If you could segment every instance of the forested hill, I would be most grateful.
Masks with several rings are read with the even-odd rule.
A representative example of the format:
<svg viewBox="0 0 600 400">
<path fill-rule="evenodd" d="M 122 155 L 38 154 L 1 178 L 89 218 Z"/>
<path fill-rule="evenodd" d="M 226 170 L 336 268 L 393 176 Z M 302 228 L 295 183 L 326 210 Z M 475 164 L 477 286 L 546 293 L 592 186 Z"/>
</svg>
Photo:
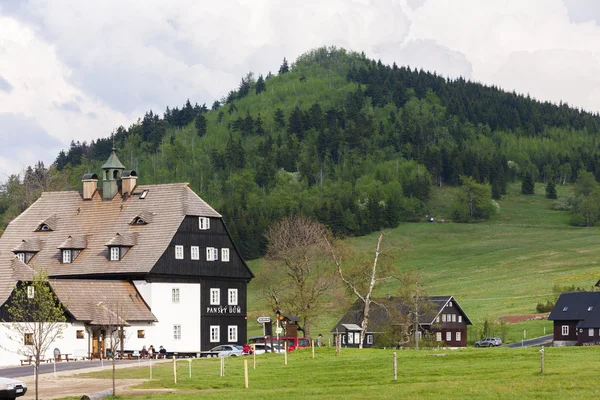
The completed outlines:
<svg viewBox="0 0 600 400">
<path fill-rule="evenodd" d="M 558 105 L 460 79 L 449 80 L 431 73 L 369 60 L 364 55 L 331 48 L 322 48 L 306 53 L 289 66 L 285 59 L 277 73 L 264 76 L 249 74 L 241 80 L 240 86 L 209 106 L 190 105 L 189 99 L 183 107 L 167 108 L 163 115 L 149 110 L 135 125 L 115 129 L 114 138 L 120 160 L 128 167 L 137 171 L 140 183 L 188 182 L 197 193 L 223 214 L 246 258 L 260 257 L 264 249 L 263 231 L 273 221 L 290 214 L 313 214 L 339 235 L 361 235 L 426 214 L 432 185 L 459 185 L 461 175 L 471 176 L 476 181 L 490 184 L 494 198 L 500 198 L 508 181 L 525 175 L 541 181 L 551 180 L 564 184 L 576 178 L 578 169 L 586 169 L 599 178 L 600 117 L 562 104 Z M 110 153 L 112 139 L 108 136 L 89 143 L 73 142 L 68 150 L 60 153 L 50 170 L 40 164 L 29 169 L 21 179 L 12 176 L 0 194 L 0 210 L 3 226 L 32 202 L 40 191 L 80 187 L 80 177 L 89 171 L 97 172 Z"/>
</svg>

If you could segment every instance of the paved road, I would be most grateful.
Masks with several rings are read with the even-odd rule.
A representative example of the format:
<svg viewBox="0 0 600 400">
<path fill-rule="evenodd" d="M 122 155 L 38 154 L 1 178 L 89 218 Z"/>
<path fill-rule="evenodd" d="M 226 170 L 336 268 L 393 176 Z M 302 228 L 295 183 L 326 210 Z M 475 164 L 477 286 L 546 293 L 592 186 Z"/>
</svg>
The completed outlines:
<svg viewBox="0 0 600 400">
<path fill-rule="evenodd" d="M 56 363 L 56 372 L 83 369 L 88 368 L 101 367 L 102 365 L 101 361 L 77 361 L 75 362 L 62 362 Z M 14 367 L 0 368 L 0 376 L 5 377 L 12 378 L 29 376 L 33 375 L 33 366 L 23 366 L 21 367 Z M 44 363 L 40 365 L 40 374 L 54 373 L 54 363 Z M 117 365 L 137 363 L 139 362 L 136 360 L 118 360 Z M 111 361 L 104 361 L 104 367 L 109 368 L 111 364 Z"/>
<path fill-rule="evenodd" d="M 510 348 L 531 347 L 536 346 L 540 346 L 545 345 L 543 346 L 551 345 L 552 343 L 553 335 L 546 335 L 548 336 L 544 336 L 528 340 L 526 340 L 523 342 L 509 344 L 506 346 Z"/>
</svg>

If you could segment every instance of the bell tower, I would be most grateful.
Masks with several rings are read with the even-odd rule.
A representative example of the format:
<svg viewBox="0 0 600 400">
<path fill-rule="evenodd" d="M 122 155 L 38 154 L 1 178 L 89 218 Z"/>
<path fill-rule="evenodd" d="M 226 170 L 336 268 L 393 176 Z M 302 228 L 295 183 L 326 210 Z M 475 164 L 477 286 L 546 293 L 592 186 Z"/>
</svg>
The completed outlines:
<svg viewBox="0 0 600 400">
<path fill-rule="evenodd" d="M 115 151 L 116 150 L 113 146 L 111 154 L 106 162 L 102 167 L 102 177 L 103 181 L 102 186 L 103 190 L 102 195 L 103 200 L 110 200 L 117 194 L 118 190 L 119 180 L 121 179 L 121 175 L 125 168 L 118 158 Z"/>
</svg>

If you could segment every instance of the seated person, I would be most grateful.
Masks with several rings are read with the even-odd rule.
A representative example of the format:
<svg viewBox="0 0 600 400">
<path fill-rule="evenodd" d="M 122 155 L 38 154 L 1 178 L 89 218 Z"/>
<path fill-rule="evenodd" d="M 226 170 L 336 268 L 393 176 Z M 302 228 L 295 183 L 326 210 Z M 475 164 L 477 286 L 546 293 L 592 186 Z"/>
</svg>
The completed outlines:
<svg viewBox="0 0 600 400">
<path fill-rule="evenodd" d="M 166 358 L 166 354 L 167 352 L 165 348 L 164 349 L 162 345 L 159 348 L 159 352 L 160 358 Z"/>
<path fill-rule="evenodd" d="M 147 351 L 145 344 L 140 352 L 141 359 L 142 358 L 147 358 L 148 356 L 148 349 Z"/>
</svg>

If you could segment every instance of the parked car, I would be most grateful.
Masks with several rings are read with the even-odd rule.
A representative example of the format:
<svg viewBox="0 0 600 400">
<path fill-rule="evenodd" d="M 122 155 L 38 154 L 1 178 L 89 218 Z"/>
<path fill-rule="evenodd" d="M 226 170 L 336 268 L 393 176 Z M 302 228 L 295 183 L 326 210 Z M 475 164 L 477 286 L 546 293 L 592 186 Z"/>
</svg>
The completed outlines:
<svg viewBox="0 0 600 400">
<path fill-rule="evenodd" d="M 475 347 L 494 347 L 499 346 L 503 343 L 501 339 L 497 337 L 493 337 L 489 338 L 485 338 L 479 341 L 475 342 Z"/>
<path fill-rule="evenodd" d="M 13 379 L 0 377 L 0 399 L 14 399 L 17 397 L 23 396 L 27 391 L 27 387 L 24 382 Z"/>
<path fill-rule="evenodd" d="M 279 345 L 283 350 L 285 347 L 285 343 L 287 340 L 287 347 L 288 351 L 292 351 L 298 348 L 306 348 L 311 346 L 309 339 L 305 338 L 291 337 L 279 337 Z M 267 343 L 271 344 L 271 337 L 266 337 L 259 342 L 261 343 Z M 273 337 L 272 341 L 275 346 L 278 342 L 277 337 Z"/>
<path fill-rule="evenodd" d="M 243 356 L 243 347 L 236 345 L 219 345 L 207 352 L 202 352 L 201 355 L 203 357 L 222 357 L 239 356 Z"/>
<path fill-rule="evenodd" d="M 272 352 L 279 353 L 284 353 L 285 349 L 281 346 L 276 345 L 278 344 L 273 344 L 273 347 L 269 344 L 261 343 L 257 343 L 252 346 L 256 349 L 254 350 L 257 355 L 263 354 L 267 352 L 272 353 Z"/>
</svg>

